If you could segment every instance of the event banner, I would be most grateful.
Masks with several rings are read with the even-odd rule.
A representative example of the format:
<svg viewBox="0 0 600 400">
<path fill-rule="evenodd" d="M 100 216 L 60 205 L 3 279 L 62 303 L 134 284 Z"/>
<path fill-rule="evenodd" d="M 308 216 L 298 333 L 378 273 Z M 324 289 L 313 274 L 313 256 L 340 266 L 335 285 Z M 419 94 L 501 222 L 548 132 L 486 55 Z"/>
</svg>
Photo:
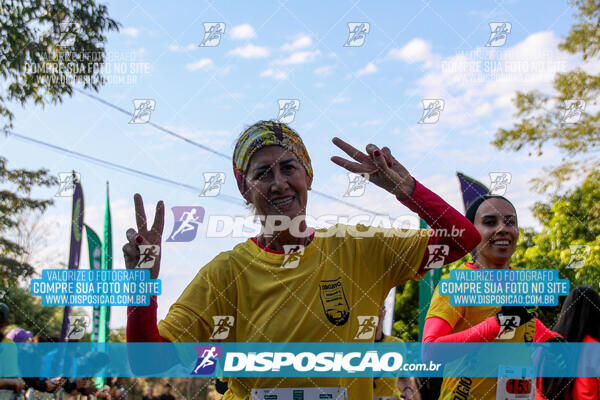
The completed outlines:
<svg viewBox="0 0 600 400">
<path fill-rule="evenodd" d="M 90 343 L 0 343 L 0 351 L 17 350 L 18 357 L 2 362 L 18 362 L 21 376 L 74 376 L 83 377 L 96 376 L 102 370 L 105 376 L 131 377 L 136 376 L 184 377 L 204 376 L 257 377 L 369 377 L 402 376 L 437 377 L 448 376 L 495 377 L 499 376 L 514 377 L 553 376 L 557 377 L 600 376 L 600 343 L 443 343 L 437 344 L 401 343 L 240 343 L 213 342 L 209 343 L 110 343 L 106 344 Z"/>
</svg>

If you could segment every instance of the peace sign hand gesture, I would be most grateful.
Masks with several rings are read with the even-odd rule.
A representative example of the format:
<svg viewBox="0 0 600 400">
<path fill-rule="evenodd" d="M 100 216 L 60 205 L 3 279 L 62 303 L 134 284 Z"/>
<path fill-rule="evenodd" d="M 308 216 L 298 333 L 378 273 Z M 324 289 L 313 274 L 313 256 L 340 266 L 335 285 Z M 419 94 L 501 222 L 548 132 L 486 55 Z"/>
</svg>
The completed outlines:
<svg viewBox="0 0 600 400">
<path fill-rule="evenodd" d="M 163 201 L 159 201 L 156 206 L 154 221 L 151 229 L 147 231 L 147 221 L 144 207 L 143 200 L 140 194 L 136 193 L 134 196 L 137 230 L 132 228 L 128 229 L 126 234 L 128 243 L 124 245 L 122 249 L 124 254 L 126 269 L 134 269 L 138 265 L 140 258 L 140 245 L 156 245 L 161 246 L 161 242 L 164 225 L 164 205 Z M 150 273 L 151 279 L 155 279 L 159 276 L 160 262 L 162 251 L 159 250 L 158 254 L 155 258 Z"/>
<path fill-rule="evenodd" d="M 406 169 L 393 156 L 389 148 L 385 146 L 381 149 L 372 144 L 366 146 L 366 154 L 339 138 L 335 137 L 331 141 L 357 162 L 354 162 L 338 156 L 331 157 L 332 161 L 351 172 L 359 174 L 368 173 L 370 181 L 397 197 L 400 200 L 405 200 L 411 197 L 415 187 L 416 183 L 414 179 Z"/>
</svg>

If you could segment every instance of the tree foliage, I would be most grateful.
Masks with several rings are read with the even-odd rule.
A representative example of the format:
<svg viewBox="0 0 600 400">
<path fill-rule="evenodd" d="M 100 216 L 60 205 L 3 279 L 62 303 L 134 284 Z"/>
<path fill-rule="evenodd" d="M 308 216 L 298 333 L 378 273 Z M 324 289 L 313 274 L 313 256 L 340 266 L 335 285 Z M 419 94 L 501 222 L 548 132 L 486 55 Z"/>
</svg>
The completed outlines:
<svg viewBox="0 0 600 400">
<path fill-rule="evenodd" d="M 0 157 L 0 184 L 2 188 L 0 192 L 0 301 L 6 303 L 11 310 L 12 322 L 17 325 L 42 336 L 55 336 L 60 330 L 60 322 L 56 314 L 58 308 L 50 307 L 42 307 L 39 299 L 32 297 L 27 290 L 20 285 L 33 276 L 34 268 L 29 262 L 28 250 L 32 248 L 22 237 L 23 230 L 21 217 L 27 213 L 36 212 L 42 213 L 52 204 L 52 200 L 37 199 L 31 198 L 32 190 L 37 187 L 49 187 L 57 185 L 58 180 L 44 169 L 35 170 L 17 169 L 8 169 L 6 158 Z"/>
<path fill-rule="evenodd" d="M 17 102 L 24 106 L 29 99 L 42 106 L 48 102 L 55 103 L 61 102 L 64 95 L 72 95 L 74 83 L 81 82 L 85 89 L 97 90 L 104 83 L 99 67 L 104 62 L 106 33 L 112 30 L 118 30 L 119 26 L 117 22 L 108 17 L 106 6 L 97 4 L 94 0 L 9 0 L 1 3 L 0 10 L 0 73 L 6 84 L 6 90 L 0 93 L 0 115 L 5 121 L 2 129 L 6 134 L 12 126 L 14 116 L 8 107 L 8 102 Z"/>
<path fill-rule="evenodd" d="M 600 112 L 583 112 L 577 123 L 566 123 L 564 119 L 567 108 L 566 100 L 584 100 L 587 111 L 597 104 L 597 98 L 600 91 L 600 75 L 587 73 L 583 68 L 556 74 L 553 84 L 556 94 L 551 96 L 537 91 L 517 92 L 514 102 L 517 109 L 516 116 L 521 120 L 510 129 L 499 129 L 492 144 L 501 149 L 516 151 L 529 148 L 540 156 L 545 145 L 554 144 L 564 156 L 559 164 L 545 167 L 543 175 L 532 179 L 533 189 L 542 193 L 548 191 L 552 188 L 559 189 L 571 178 L 586 175 L 600 167 L 600 158 L 598 154 L 600 143 Z M 575 0 L 571 2 L 577 9 L 577 23 L 573 25 L 567 37 L 559 44 L 559 48 L 572 54 L 577 54 L 588 61 L 597 57 L 600 50 L 600 2 L 596 0 Z M 588 155 L 576 160 L 572 158 L 583 154 Z"/>
</svg>

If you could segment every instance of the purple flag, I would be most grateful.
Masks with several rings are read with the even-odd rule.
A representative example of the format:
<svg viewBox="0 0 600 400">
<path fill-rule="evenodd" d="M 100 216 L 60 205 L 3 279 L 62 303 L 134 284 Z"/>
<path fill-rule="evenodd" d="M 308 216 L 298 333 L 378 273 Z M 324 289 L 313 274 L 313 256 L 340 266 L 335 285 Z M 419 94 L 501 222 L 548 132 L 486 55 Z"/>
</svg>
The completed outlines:
<svg viewBox="0 0 600 400">
<path fill-rule="evenodd" d="M 72 215 L 71 234 L 68 269 L 78 269 L 80 257 L 83 225 L 84 205 L 83 194 L 81 184 L 73 175 L 75 185 L 75 189 L 73 195 Z M 66 339 L 69 329 L 70 306 L 65 306 L 64 311 L 60 338 L 63 343 Z"/>
<path fill-rule="evenodd" d="M 470 177 L 459 172 L 457 172 L 457 175 L 461 188 L 464 206 L 466 211 L 471 203 L 476 199 L 481 196 L 489 193 L 489 189 L 485 185 L 474 179 Z"/>
</svg>

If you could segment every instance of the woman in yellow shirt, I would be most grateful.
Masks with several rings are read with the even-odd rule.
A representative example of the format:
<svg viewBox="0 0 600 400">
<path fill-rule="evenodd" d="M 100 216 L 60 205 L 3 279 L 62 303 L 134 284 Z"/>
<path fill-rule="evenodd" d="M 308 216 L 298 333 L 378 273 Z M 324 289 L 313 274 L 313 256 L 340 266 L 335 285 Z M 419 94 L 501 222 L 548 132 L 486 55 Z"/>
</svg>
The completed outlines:
<svg viewBox="0 0 600 400">
<path fill-rule="evenodd" d="M 368 174 L 369 181 L 383 189 L 424 218 L 431 226 L 449 232 L 457 229 L 464 234 L 459 237 L 438 237 L 429 230 L 409 230 L 340 225 L 318 230 L 308 227 L 305 220 L 308 196 L 313 180 L 313 168 L 308 153 L 299 135 L 285 124 L 262 120 L 246 129 L 238 139 L 232 158 L 237 185 L 244 199 L 254 207 L 262 225 L 260 234 L 218 255 L 201 269 L 156 328 L 156 298 L 152 297 L 150 307 L 129 307 L 127 333 L 129 342 L 160 341 L 183 342 L 223 341 L 232 342 L 373 342 L 374 331 L 357 338 L 360 325 L 359 316 L 377 316 L 387 294 L 392 287 L 411 279 L 420 279 L 430 261 L 428 245 L 446 246 L 446 263 L 461 257 L 479 242 L 479 234 L 467 220 L 439 197 L 416 181 L 392 155 L 390 149 L 369 144 L 363 153 L 337 137 L 332 142 L 355 161 L 333 156 L 333 162 L 356 174 Z M 353 399 L 372 398 L 372 378 L 338 377 L 306 378 L 230 378 L 225 399 L 245 399 L 269 389 L 272 395 L 287 398 L 302 392 L 306 400 L 315 394 Z M 128 242 L 123 248 L 127 268 L 134 268 L 140 255 L 139 244 L 160 245 L 164 221 L 164 204 L 158 201 L 153 227 L 148 230 L 141 195 L 135 195 L 137 231 L 133 228 L 127 231 Z M 151 269 L 151 278 L 159 277 L 160 255 Z"/>
</svg>

